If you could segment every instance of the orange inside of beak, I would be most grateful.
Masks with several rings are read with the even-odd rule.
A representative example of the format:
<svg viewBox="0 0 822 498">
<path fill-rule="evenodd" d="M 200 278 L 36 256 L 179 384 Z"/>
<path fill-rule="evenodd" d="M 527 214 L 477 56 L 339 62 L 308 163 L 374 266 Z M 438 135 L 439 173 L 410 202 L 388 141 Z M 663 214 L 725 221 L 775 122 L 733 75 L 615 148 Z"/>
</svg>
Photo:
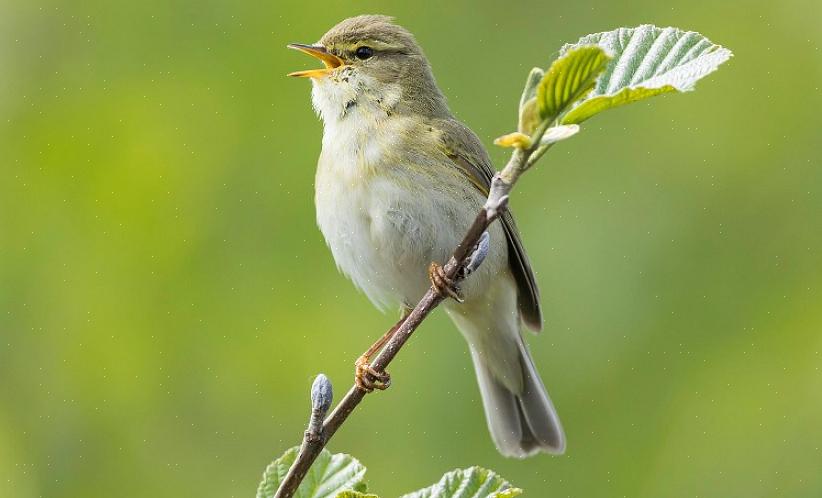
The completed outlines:
<svg viewBox="0 0 822 498">
<path fill-rule="evenodd" d="M 325 47 L 312 45 L 296 44 L 289 44 L 288 48 L 298 50 L 322 61 L 326 68 L 318 69 L 306 70 L 289 73 L 288 76 L 297 77 L 305 77 L 320 78 L 325 76 L 335 69 L 344 65 L 344 61 L 340 58 L 326 50 Z"/>
</svg>

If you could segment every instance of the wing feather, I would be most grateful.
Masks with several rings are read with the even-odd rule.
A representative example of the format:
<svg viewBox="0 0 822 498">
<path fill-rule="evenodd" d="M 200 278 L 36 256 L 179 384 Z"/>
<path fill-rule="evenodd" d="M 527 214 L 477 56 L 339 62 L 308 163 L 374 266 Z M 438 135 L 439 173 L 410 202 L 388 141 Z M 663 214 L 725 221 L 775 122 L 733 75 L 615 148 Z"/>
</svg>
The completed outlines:
<svg viewBox="0 0 822 498">
<path fill-rule="evenodd" d="M 456 120 L 448 119 L 436 123 L 436 127 L 442 131 L 442 142 L 445 152 L 455 165 L 484 195 L 488 194 L 494 171 L 487 153 L 476 135 Z M 542 316 L 538 286 L 510 209 L 506 209 L 500 218 L 509 245 L 509 263 L 518 287 L 518 304 L 523 321 L 531 330 L 538 331 L 542 329 Z"/>
</svg>

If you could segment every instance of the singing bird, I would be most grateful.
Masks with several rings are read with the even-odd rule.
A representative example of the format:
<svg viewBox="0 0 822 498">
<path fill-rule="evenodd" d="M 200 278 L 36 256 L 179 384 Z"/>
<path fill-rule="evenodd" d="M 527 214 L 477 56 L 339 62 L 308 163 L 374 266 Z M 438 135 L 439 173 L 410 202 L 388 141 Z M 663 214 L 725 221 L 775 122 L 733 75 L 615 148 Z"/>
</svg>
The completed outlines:
<svg viewBox="0 0 822 498">
<path fill-rule="evenodd" d="M 485 201 L 494 171 L 487 153 L 478 137 L 452 115 L 424 54 L 413 35 L 386 16 L 364 15 L 344 20 L 325 33 L 318 43 L 288 45 L 323 61 L 325 68 L 294 72 L 290 75 L 312 79 L 312 104 L 325 126 L 316 174 L 315 197 L 317 222 L 338 267 L 379 309 L 396 308 L 407 314 L 430 288 L 461 299 L 448 299 L 443 307 L 468 342 L 483 401 L 488 427 L 498 451 L 507 456 L 523 458 L 541 451 L 559 455 L 565 448 L 565 437 L 557 415 L 521 335 L 522 325 L 536 332 L 543 327 L 537 283 L 510 211 L 489 228 L 490 247 L 483 265 L 460 285 L 459 294 L 444 281 L 438 262 L 446 262 Z M 370 369 L 367 359 L 389 339 L 391 330 L 357 361 L 357 385 L 366 390 L 387 387 L 387 374 Z"/>
</svg>

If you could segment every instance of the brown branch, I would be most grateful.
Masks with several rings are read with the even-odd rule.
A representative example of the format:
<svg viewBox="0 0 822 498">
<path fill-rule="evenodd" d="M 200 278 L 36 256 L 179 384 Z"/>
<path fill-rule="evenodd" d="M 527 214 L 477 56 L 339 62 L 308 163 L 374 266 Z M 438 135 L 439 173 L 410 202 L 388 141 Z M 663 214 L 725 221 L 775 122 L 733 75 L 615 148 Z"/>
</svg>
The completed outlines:
<svg viewBox="0 0 822 498">
<path fill-rule="evenodd" d="M 474 253 L 483 234 L 507 206 L 508 196 L 519 177 L 533 163 L 528 161 L 536 151 L 539 156 L 551 145 L 540 145 L 540 140 L 551 122 L 545 120 L 534 134 L 533 145 L 526 149 L 515 149 L 505 168 L 493 177 L 487 200 L 464 237 L 443 269 L 447 277 L 457 284 L 467 277 L 468 272 L 462 271 L 466 263 Z M 276 492 L 273 498 L 291 498 L 315 460 L 330 439 L 368 393 L 354 385 L 348 392 L 325 421 L 319 434 L 307 430 L 297 457 Z M 371 361 L 371 368 L 383 373 L 388 366 L 421 323 L 445 298 L 430 288 L 396 331 L 380 353 Z"/>
</svg>

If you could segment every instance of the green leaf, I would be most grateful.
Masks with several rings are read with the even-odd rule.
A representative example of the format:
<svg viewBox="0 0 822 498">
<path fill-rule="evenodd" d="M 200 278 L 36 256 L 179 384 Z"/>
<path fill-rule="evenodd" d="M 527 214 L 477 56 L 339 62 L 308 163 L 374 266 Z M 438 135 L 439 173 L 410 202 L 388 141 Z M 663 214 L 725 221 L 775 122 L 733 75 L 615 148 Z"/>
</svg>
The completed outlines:
<svg viewBox="0 0 822 498">
<path fill-rule="evenodd" d="M 520 109 L 529 101 L 536 96 L 537 88 L 538 85 L 544 76 L 544 71 L 540 68 L 535 67 L 531 69 L 526 81 L 520 101 Z"/>
<path fill-rule="evenodd" d="M 599 75 L 606 67 L 611 59 L 604 49 L 598 46 L 590 44 L 586 46 L 577 46 L 563 52 L 558 60 L 554 61 L 539 84 L 537 90 L 537 101 L 540 117 L 552 121 L 561 115 L 568 107 L 593 89 Z"/>
<path fill-rule="evenodd" d="M 489 470 L 478 467 L 473 467 L 466 469 L 456 470 L 445 474 L 437 484 L 421 490 L 401 496 L 401 498 L 512 498 L 521 494 L 522 490 L 513 487 L 499 475 Z"/>
<path fill-rule="evenodd" d="M 322 450 L 296 492 L 294 498 L 336 498 L 341 492 L 349 491 L 365 492 L 365 485 L 362 480 L 366 470 L 361 463 L 349 455 L 343 454 L 332 454 L 326 450 Z M 286 451 L 283 455 L 272 462 L 266 469 L 257 491 L 257 498 L 272 498 L 298 454 L 299 448 L 295 447 Z"/>
<path fill-rule="evenodd" d="M 362 493 L 358 491 L 344 491 L 340 493 L 334 498 L 380 498 L 376 495 L 367 493 Z"/>
<path fill-rule="evenodd" d="M 696 82 L 715 70 L 732 56 L 731 51 L 713 43 L 699 33 L 682 31 L 675 28 L 660 28 L 650 25 L 644 25 L 634 28 L 621 28 L 613 31 L 594 34 L 583 37 L 577 43 L 564 45 L 559 53 L 568 54 L 576 52 L 581 47 L 596 45 L 612 54 L 613 58 L 597 81 L 594 90 L 572 108 L 560 121 L 565 124 L 579 123 L 602 111 L 668 92 L 684 92 L 692 90 Z"/>
<path fill-rule="evenodd" d="M 544 76 L 544 71 L 539 68 L 533 68 L 529 74 L 520 100 L 519 108 L 518 131 L 525 134 L 530 135 L 539 123 L 539 115 L 537 107 L 536 98 L 537 87 Z"/>
</svg>

